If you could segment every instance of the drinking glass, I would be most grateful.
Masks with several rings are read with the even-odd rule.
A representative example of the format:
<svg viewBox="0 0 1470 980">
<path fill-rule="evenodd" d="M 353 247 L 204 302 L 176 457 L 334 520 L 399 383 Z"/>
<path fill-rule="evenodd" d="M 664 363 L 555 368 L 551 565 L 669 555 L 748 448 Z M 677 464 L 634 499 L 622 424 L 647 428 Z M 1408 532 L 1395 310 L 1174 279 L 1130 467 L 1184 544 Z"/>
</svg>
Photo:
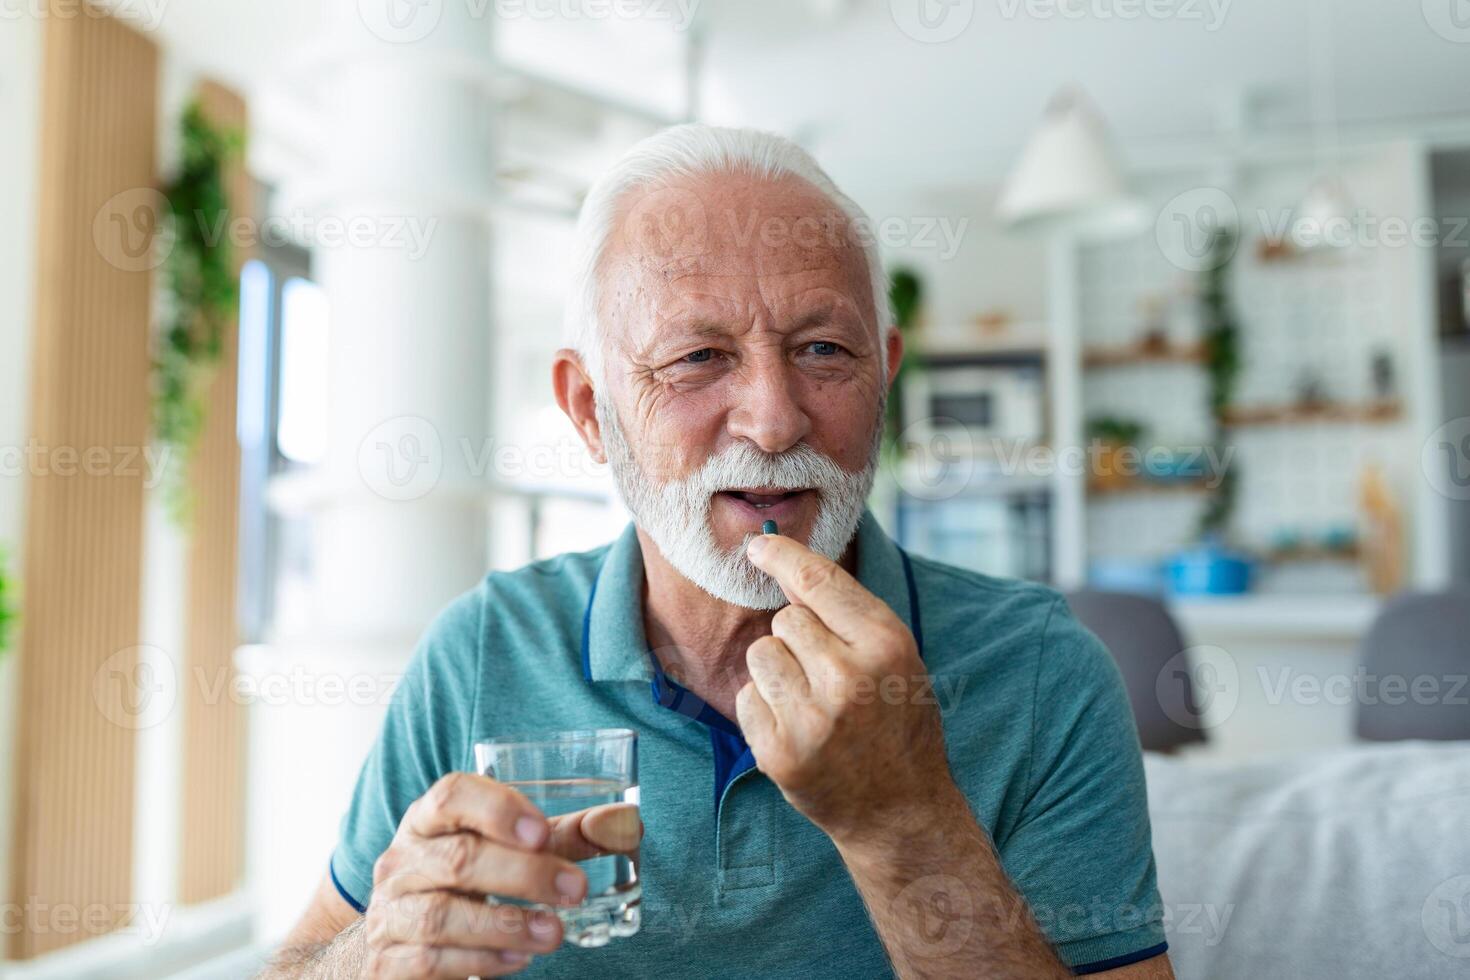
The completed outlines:
<svg viewBox="0 0 1470 980">
<path fill-rule="evenodd" d="M 637 733 L 629 729 L 597 729 L 535 735 L 497 737 L 474 745 L 477 772 L 520 790 L 549 818 L 604 804 L 638 801 Z M 635 862 L 626 855 L 610 854 L 579 862 L 588 879 L 587 899 L 579 906 L 539 906 L 553 912 L 563 921 L 565 940 L 581 947 L 603 946 L 615 937 L 633 936 L 640 928 L 641 887 Z"/>
</svg>

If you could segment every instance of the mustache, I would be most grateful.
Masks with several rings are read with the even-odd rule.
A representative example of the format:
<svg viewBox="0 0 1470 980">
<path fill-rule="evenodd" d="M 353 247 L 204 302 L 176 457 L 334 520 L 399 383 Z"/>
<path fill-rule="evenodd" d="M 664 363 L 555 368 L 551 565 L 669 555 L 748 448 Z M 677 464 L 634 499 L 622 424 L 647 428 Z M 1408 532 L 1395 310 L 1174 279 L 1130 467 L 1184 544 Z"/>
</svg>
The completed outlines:
<svg viewBox="0 0 1470 980">
<path fill-rule="evenodd" d="M 810 489 L 820 492 L 832 492 L 841 488 L 854 477 L 831 458 L 804 443 L 775 454 L 769 454 L 745 442 L 737 442 L 710 458 L 694 473 L 681 482 L 691 489 L 709 495 L 731 490 L 759 488 Z"/>
</svg>

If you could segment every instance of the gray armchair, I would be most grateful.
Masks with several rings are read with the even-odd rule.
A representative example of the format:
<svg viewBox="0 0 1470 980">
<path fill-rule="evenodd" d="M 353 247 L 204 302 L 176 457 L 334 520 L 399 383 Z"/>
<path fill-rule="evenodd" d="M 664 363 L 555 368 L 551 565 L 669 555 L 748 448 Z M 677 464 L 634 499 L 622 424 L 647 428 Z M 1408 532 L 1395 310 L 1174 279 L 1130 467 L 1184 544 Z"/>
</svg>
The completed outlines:
<svg viewBox="0 0 1470 980">
<path fill-rule="evenodd" d="M 1409 739 L 1470 740 L 1470 630 L 1470 590 L 1435 593 L 1407 593 L 1394 598 L 1382 609 L 1362 643 L 1360 661 L 1367 686 L 1356 707 L 1355 734 L 1369 741 L 1391 741 Z"/>
</svg>

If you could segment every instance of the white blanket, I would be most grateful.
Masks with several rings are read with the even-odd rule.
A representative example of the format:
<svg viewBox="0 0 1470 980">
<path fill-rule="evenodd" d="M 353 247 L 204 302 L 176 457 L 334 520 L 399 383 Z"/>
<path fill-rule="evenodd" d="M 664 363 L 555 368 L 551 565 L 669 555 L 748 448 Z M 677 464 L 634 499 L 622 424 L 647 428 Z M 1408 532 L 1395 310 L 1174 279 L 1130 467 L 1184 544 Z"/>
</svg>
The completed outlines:
<svg viewBox="0 0 1470 980">
<path fill-rule="evenodd" d="M 1146 762 L 1154 845 L 1172 963 L 1181 980 L 1316 978 L 1323 980 L 1470 977 L 1470 743 L 1409 742 L 1364 746 L 1273 761 L 1224 764 L 1149 755 Z"/>
</svg>

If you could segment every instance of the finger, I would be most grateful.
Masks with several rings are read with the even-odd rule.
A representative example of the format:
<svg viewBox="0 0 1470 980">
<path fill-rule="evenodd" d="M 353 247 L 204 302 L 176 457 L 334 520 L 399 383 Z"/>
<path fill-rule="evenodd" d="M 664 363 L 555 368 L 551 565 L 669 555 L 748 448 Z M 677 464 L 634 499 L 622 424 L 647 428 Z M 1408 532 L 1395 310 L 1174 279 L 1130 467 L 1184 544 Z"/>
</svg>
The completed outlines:
<svg viewBox="0 0 1470 980">
<path fill-rule="evenodd" d="M 751 681 L 756 687 L 765 702 L 779 715 L 781 707 L 804 695 L 808 688 L 808 680 L 800 664 L 781 640 L 773 636 L 764 636 L 752 643 L 747 650 L 746 659 Z"/>
<path fill-rule="evenodd" d="M 892 611 L 837 564 L 818 554 L 791 538 L 776 534 L 753 536 L 747 546 L 747 553 L 752 563 L 775 578 L 792 602 L 810 607 L 829 629 L 850 644 L 862 633 L 866 622 L 875 617 L 893 617 Z"/>
<path fill-rule="evenodd" d="M 556 915 L 548 911 L 495 903 L 446 891 L 412 893 L 389 900 L 377 901 L 367 924 L 369 945 L 385 948 L 392 945 L 516 950 L 528 953 L 554 952 L 562 940 L 562 927 Z"/>
<path fill-rule="evenodd" d="M 399 945 L 382 950 L 378 960 L 385 969 L 375 974 L 396 980 L 462 980 L 467 977 L 505 976 L 522 970 L 530 961 L 522 953 Z"/>
<path fill-rule="evenodd" d="M 776 718 L 772 710 L 762 697 L 754 682 L 745 684 L 737 693 L 736 702 L 737 721 L 745 738 L 759 756 L 760 748 L 768 744 L 775 737 L 777 729 Z"/>
<path fill-rule="evenodd" d="M 549 834 L 549 826 L 543 814 L 521 792 L 489 777 L 468 773 L 451 773 L 438 780 L 427 793 L 412 804 L 404 815 L 400 830 L 425 838 L 469 830 L 485 838 L 515 847 L 535 850 L 543 845 Z"/>
<path fill-rule="evenodd" d="M 379 858 L 375 870 L 374 896 L 381 892 L 388 899 L 412 892 L 448 890 L 480 895 L 493 895 L 552 905 L 580 903 L 586 893 L 587 875 L 573 863 L 556 855 L 530 852 L 489 841 L 468 832 L 406 841 L 392 847 Z"/>
<path fill-rule="evenodd" d="M 547 846 L 548 851 L 574 861 L 580 861 L 610 853 L 633 853 L 638 847 L 644 834 L 638 806 L 630 803 L 612 803 L 551 818 L 551 836 Z"/>
<path fill-rule="evenodd" d="M 803 605 L 789 605 L 776 613 L 771 623 L 772 635 L 781 640 L 796 658 L 808 678 L 813 681 L 830 679 L 839 673 L 846 644 L 824 624 L 812 610 Z"/>
</svg>

